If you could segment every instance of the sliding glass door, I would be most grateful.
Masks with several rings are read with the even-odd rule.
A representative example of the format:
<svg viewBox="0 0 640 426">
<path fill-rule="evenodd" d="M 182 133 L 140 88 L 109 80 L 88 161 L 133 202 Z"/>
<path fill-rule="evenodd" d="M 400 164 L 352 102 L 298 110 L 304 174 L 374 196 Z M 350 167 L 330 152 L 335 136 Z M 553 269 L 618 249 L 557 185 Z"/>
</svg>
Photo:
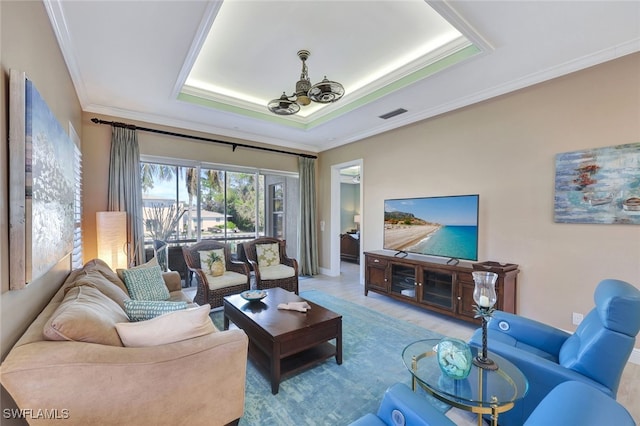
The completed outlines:
<svg viewBox="0 0 640 426">
<path fill-rule="evenodd" d="M 145 162 L 141 165 L 143 188 L 143 213 L 146 241 L 149 246 L 155 241 L 162 240 L 171 245 L 180 245 L 206 239 L 222 240 L 230 245 L 232 252 L 236 252 L 237 244 L 265 235 L 286 239 L 290 256 L 297 256 L 297 221 L 299 208 L 298 179 L 295 175 L 226 166 L 216 166 L 204 164 L 182 165 L 173 165 L 168 162 Z"/>
</svg>

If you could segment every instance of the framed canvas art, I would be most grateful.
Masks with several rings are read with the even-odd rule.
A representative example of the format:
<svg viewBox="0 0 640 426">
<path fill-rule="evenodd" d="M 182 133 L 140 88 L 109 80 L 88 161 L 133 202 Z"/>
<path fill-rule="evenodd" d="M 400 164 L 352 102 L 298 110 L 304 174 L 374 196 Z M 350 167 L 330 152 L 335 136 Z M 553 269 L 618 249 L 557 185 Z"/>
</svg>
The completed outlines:
<svg viewBox="0 0 640 426">
<path fill-rule="evenodd" d="M 556 158 L 555 194 L 555 221 L 562 223 L 634 224 L 640 224 L 640 143 L 629 144 L 558 154 Z"/>
<path fill-rule="evenodd" d="M 32 83 L 23 72 L 11 69 L 10 76 L 9 163 L 10 231 L 10 289 L 20 289 L 44 274 L 72 250 L 74 226 L 74 144 L 71 140 Z"/>
</svg>

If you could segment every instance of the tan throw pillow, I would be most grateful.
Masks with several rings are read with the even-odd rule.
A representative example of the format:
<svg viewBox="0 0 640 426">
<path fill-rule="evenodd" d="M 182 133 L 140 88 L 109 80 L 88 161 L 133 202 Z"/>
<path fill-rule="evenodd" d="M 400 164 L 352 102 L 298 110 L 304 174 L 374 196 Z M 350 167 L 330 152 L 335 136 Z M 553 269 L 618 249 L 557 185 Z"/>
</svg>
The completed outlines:
<svg viewBox="0 0 640 426">
<path fill-rule="evenodd" d="M 69 290 L 58 307 L 46 323 L 43 332 L 45 339 L 61 341 L 77 341 L 116 346 L 123 346 L 115 327 L 115 323 L 128 321 L 127 315 L 118 304 L 95 288 L 83 285 Z"/>
<path fill-rule="evenodd" d="M 128 294 L 110 280 L 100 273 L 96 271 L 89 272 L 85 272 L 80 276 L 65 290 L 65 294 L 73 288 L 80 286 L 86 285 L 97 289 L 114 301 L 123 309 L 125 300 L 129 300 L 130 298 Z"/>
<path fill-rule="evenodd" d="M 267 267 L 276 265 L 280 264 L 279 243 L 271 243 L 269 244 L 256 244 L 256 253 L 259 267 Z"/>
<path fill-rule="evenodd" d="M 143 264 L 126 269 L 119 269 L 121 268 L 116 269 L 116 272 L 118 277 L 122 282 L 124 285 L 124 276 L 123 271 L 128 270 L 133 270 L 152 267 L 155 266 L 159 266 L 157 260 L 154 256 L 152 259 Z"/>
<path fill-rule="evenodd" d="M 226 267 L 224 249 L 212 249 L 214 250 L 199 251 L 201 269 L 209 273 L 213 276 L 218 276 L 223 275 L 226 270 Z M 209 268 L 209 260 L 212 253 L 213 253 L 219 257 L 218 266 L 212 264 Z"/>
<path fill-rule="evenodd" d="M 172 343 L 198 337 L 218 331 L 209 317 L 210 307 L 208 304 L 199 307 L 168 313 L 149 320 L 129 323 L 125 322 L 116 324 L 117 331 L 124 345 L 128 347 L 142 347 L 155 346 Z"/>
</svg>

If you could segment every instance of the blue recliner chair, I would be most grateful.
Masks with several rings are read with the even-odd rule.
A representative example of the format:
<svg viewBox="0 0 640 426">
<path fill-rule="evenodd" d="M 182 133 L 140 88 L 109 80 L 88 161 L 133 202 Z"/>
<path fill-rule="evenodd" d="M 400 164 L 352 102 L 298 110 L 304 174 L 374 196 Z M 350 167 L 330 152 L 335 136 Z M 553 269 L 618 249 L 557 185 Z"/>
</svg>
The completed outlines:
<svg viewBox="0 0 640 426">
<path fill-rule="evenodd" d="M 426 398 L 415 393 L 407 386 L 401 382 L 389 387 L 385 393 L 376 415 L 369 413 L 354 422 L 349 426 L 455 426 L 454 422 L 433 407 Z"/>
<path fill-rule="evenodd" d="M 533 320 L 496 310 L 488 326 L 488 349 L 511 361 L 522 371 L 529 381 L 529 390 L 524 399 L 516 403 L 513 409 L 499 416 L 501 426 L 522 425 L 547 394 L 559 384 L 569 381 L 576 381 L 584 383 L 615 399 L 623 369 L 634 346 L 635 338 L 640 329 L 640 290 L 622 280 L 606 279 L 599 283 L 594 293 L 595 307 L 586 316 L 573 335 Z M 470 344 L 479 348 L 482 344 L 482 332 L 478 329 L 471 338 Z"/>
<path fill-rule="evenodd" d="M 528 426 L 553 426 L 557 425 L 568 426 L 599 426 L 604 425 L 627 426 L 637 426 L 632 417 L 626 409 L 612 398 L 590 386 L 581 382 L 567 381 L 557 386 L 543 399 L 523 425 Z M 386 391 L 377 414 L 368 413 L 349 426 L 450 426 L 454 424 L 449 418 L 432 407 L 428 401 L 423 397 L 414 393 L 405 384 L 395 384 Z"/>
</svg>

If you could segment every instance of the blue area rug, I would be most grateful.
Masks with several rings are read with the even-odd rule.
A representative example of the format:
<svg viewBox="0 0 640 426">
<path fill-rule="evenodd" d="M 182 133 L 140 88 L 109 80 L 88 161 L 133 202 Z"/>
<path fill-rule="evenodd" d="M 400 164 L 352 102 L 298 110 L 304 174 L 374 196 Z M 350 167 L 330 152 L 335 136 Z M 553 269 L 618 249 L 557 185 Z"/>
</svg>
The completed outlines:
<svg viewBox="0 0 640 426">
<path fill-rule="evenodd" d="M 411 378 L 401 359 L 402 350 L 409 344 L 417 340 L 444 337 L 439 334 L 404 321 L 399 320 L 350 302 L 326 294 L 316 290 L 301 292 L 300 296 L 314 302 L 343 316 L 343 365 L 337 365 L 333 357 L 323 363 L 289 378 L 281 382 L 278 395 L 272 395 L 269 381 L 248 361 L 244 417 L 240 421 L 240 426 L 287 425 L 334 426 L 347 425 L 367 413 L 376 412 L 385 390 L 394 383 L 401 382 L 410 386 Z M 425 394 L 425 403 L 431 403 L 444 413 L 451 407 Z M 210 314 L 217 328 L 223 329 L 223 311 L 218 311 Z"/>
</svg>

